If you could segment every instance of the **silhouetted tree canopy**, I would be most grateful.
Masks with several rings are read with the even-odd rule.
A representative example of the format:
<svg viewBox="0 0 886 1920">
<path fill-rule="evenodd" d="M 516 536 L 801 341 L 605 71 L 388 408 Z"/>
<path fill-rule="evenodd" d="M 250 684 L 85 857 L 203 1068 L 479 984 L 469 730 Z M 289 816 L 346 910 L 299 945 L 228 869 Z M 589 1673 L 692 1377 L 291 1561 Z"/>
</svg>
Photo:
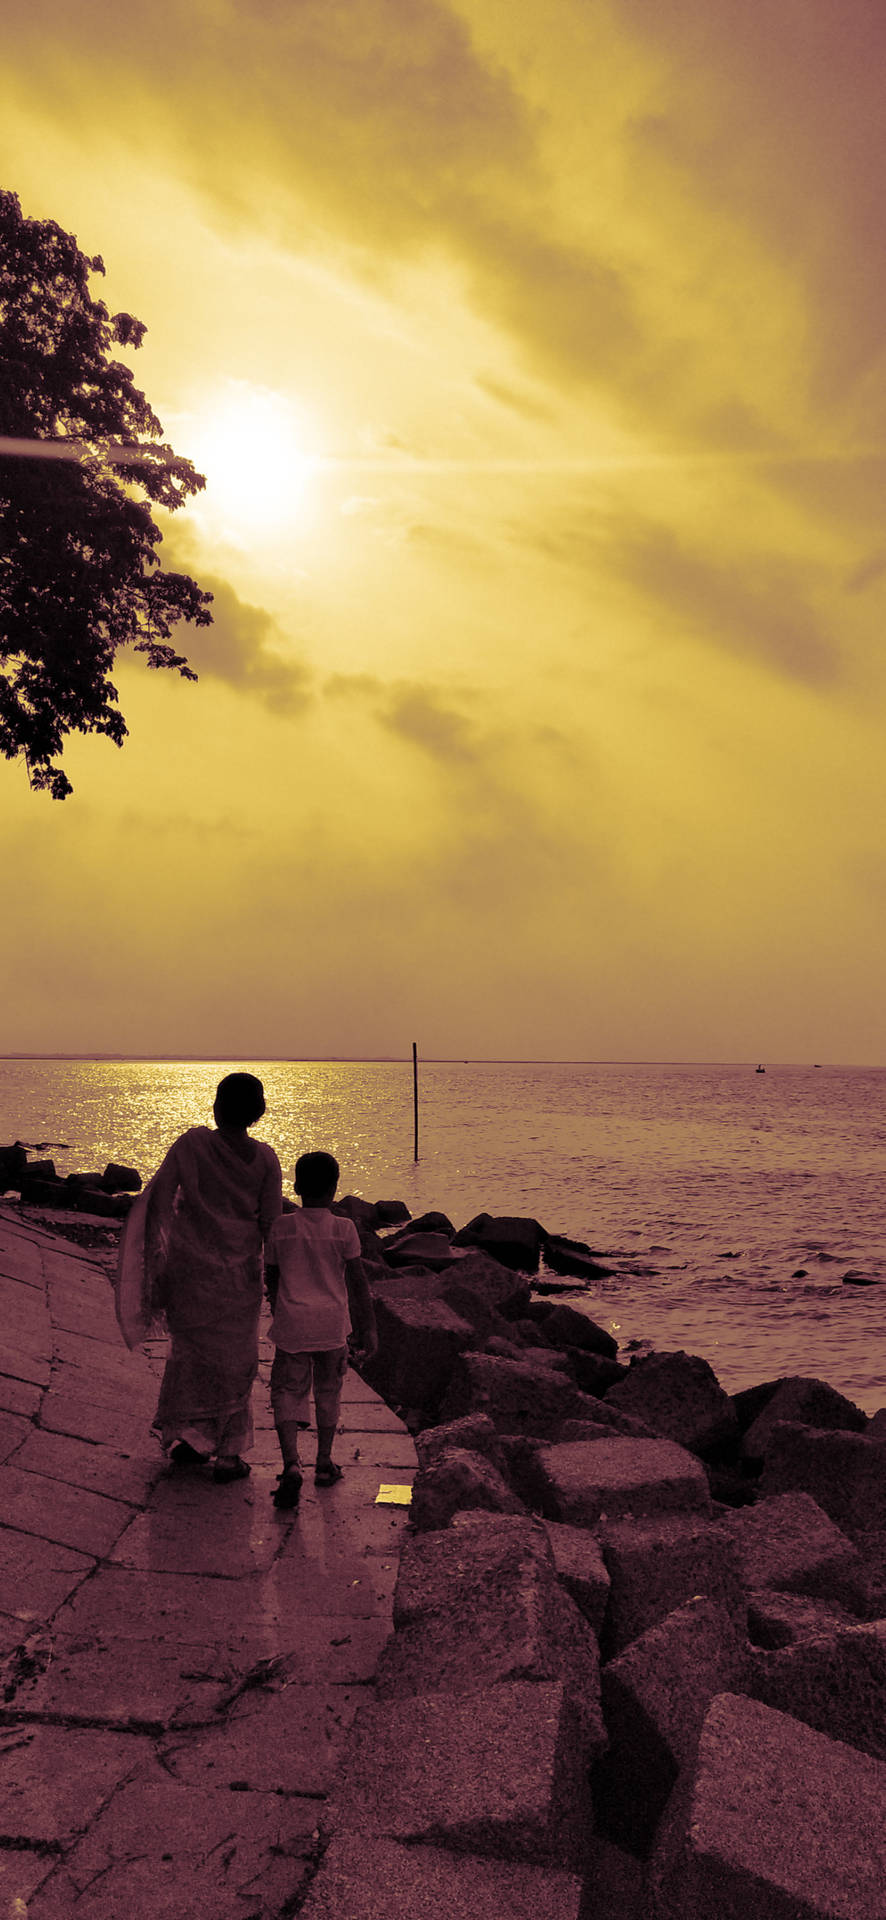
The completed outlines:
<svg viewBox="0 0 886 1920">
<path fill-rule="evenodd" d="M 174 668 L 187 679 L 197 678 L 169 640 L 178 621 L 208 625 L 210 597 L 187 575 L 163 570 L 154 551 L 162 538 L 150 506 L 175 510 L 205 484 L 192 465 L 162 442 L 162 426 L 113 348 L 138 349 L 146 327 L 127 313 L 113 315 L 89 293 L 89 275 L 105 272 L 102 259 L 83 255 L 74 238 L 52 222 L 25 219 L 16 194 L 0 191 L 0 750 L 9 759 L 24 755 L 31 785 L 61 799 L 73 789 L 57 758 L 70 731 L 104 733 L 120 746 L 127 731 L 110 675 L 118 647 L 131 644 L 155 668 Z"/>
</svg>

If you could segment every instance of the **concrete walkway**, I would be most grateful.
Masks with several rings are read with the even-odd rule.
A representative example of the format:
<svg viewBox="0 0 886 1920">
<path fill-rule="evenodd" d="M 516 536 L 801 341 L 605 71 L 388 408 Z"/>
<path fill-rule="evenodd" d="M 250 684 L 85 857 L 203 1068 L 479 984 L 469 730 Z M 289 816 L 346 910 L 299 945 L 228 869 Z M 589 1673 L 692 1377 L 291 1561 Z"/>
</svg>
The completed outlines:
<svg viewBox="0 0 886 1920">
<path fill-rule="evenodd" d="M 149 1431 L 163 1359 L 162 1344 L 129 1354 L 118 1335 L 109 1280 L 115 1253 L 81 1248 L 12 1208 L 0 1206 L 0 1914 L 3 1920 L 273 1920 L 299 1912 L 316 1856 L 318 1817 L 331 1786 L 343 1737 L 368 1688 L 391 1623 L 392 1594 L 407 1508 L 375 1504 L 380 1482 L 412 1483 L 416 1454 L 403 1424 L 353 1372 L 347 1378 L 336 1454 L 345 1476 L 333 1489 L 317 1491 L 309 1470 L 297 1514 L 278 1514 L 270 1498 L 279 1463 L 266 1389 L 271 1350 L 265 1338 L 254 1406 L 256 1437 L 250 1480 L 217 1487 L 203 1469 L 170 1477 Z"/>
</svg>

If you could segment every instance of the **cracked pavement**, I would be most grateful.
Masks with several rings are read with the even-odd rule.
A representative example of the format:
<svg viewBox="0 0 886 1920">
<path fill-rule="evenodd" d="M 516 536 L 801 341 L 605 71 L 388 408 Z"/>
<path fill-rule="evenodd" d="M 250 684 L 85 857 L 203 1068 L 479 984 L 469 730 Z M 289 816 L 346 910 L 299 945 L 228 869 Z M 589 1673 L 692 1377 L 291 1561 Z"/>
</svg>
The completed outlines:
<svg viewBox="0 0 886 1920">
<path fill-rule="evenodd" d="M 392 1596 L 407 1509 L 374 1505 L 381 1482 L 412 1482 L 416 1454 L 404 1425 L 352 1371 L 346 1377 L 336 1454 L 345 1475 L 332 1489 L 317 1490 L 310 1470 L 314 1435 L 305 1435 L 305 1488 L 295 1513 L 277 1512 L 270 1498 L 280 1464 L 266 1386 L 272 1350 L 265 1336 L 254 1398 L 255 1441 L 250 1479 L 218 1487 L 204 1468 L 170 1476 L 150 1429 L 163 1361 L 162 1341 L 128 1353 L 117 1330 L 111 1285 L 116 1250 L 103 1220 L 90 1247 L 78 1214 L 76 1241 L 64 1239 L 64 1215 L 47 1224 L 31 1210 L 0 1204 L 0 1912 L 26 1920 L 287 1920 L 298 1912 L 318 1856 L 318 1822 L 351 1720 L 369 1692 L 379 1652 L 391 1629 Z"/>
</svg>

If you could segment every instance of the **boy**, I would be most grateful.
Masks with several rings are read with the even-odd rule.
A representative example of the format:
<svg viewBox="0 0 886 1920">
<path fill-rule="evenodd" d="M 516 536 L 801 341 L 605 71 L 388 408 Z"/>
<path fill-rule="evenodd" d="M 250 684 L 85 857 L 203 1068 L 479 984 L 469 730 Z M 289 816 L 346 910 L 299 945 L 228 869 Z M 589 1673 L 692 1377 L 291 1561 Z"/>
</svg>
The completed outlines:
<svg viewBox="0 0 886 1920">
<path fill-rule="evenodd" d="M 347 1337 L 353 1322 L 358 1348 L 368 1358 L 378 1349 L 373 1303 L 361 1261 L 359 1236 L 352 1220 L 331 1212 L 339 1176 L 338 1162 L 327 1152 L 310 1152 L 298 1158 L 294 1186 L 302 1206 L 279 1216 L 272 1229 L 266 1248 L 266 1286 L 273 1313 L 271 1336 L 276 1348 L 271 1375 L 271 1402 L 284 1465 L 273 1496 L 276 1507 L 293 1508 L 298 1504 L 302 1483 L 298 1450 L 299 1429 L 307 1427 L 312 1385 L 318 1431 L 315 1485 L 328 1488 L 341 1478 L 341 1468 L 332 1461 L 331 1452 L 338 1419 L 342 1384 L 348 1361 Z"/>
</svg>

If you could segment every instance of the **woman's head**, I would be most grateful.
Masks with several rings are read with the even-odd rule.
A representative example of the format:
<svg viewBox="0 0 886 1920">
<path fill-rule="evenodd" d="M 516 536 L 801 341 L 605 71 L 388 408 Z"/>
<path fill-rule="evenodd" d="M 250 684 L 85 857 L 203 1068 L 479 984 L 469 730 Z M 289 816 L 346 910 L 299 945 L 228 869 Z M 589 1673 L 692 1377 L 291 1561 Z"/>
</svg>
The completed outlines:
<svg viewBox="0 0 886 1920">
<path fill-rule="evenodd" d="M 247 1128 L 256 1122 L 265 1112 L 265 1101 L 262 1083 L 256 1076 L 243 1072 L 228 1074 L 220 1082 L 217 1088 L 213 1110 L 217 1126 L 239 1129 Z"/>
</svg>

